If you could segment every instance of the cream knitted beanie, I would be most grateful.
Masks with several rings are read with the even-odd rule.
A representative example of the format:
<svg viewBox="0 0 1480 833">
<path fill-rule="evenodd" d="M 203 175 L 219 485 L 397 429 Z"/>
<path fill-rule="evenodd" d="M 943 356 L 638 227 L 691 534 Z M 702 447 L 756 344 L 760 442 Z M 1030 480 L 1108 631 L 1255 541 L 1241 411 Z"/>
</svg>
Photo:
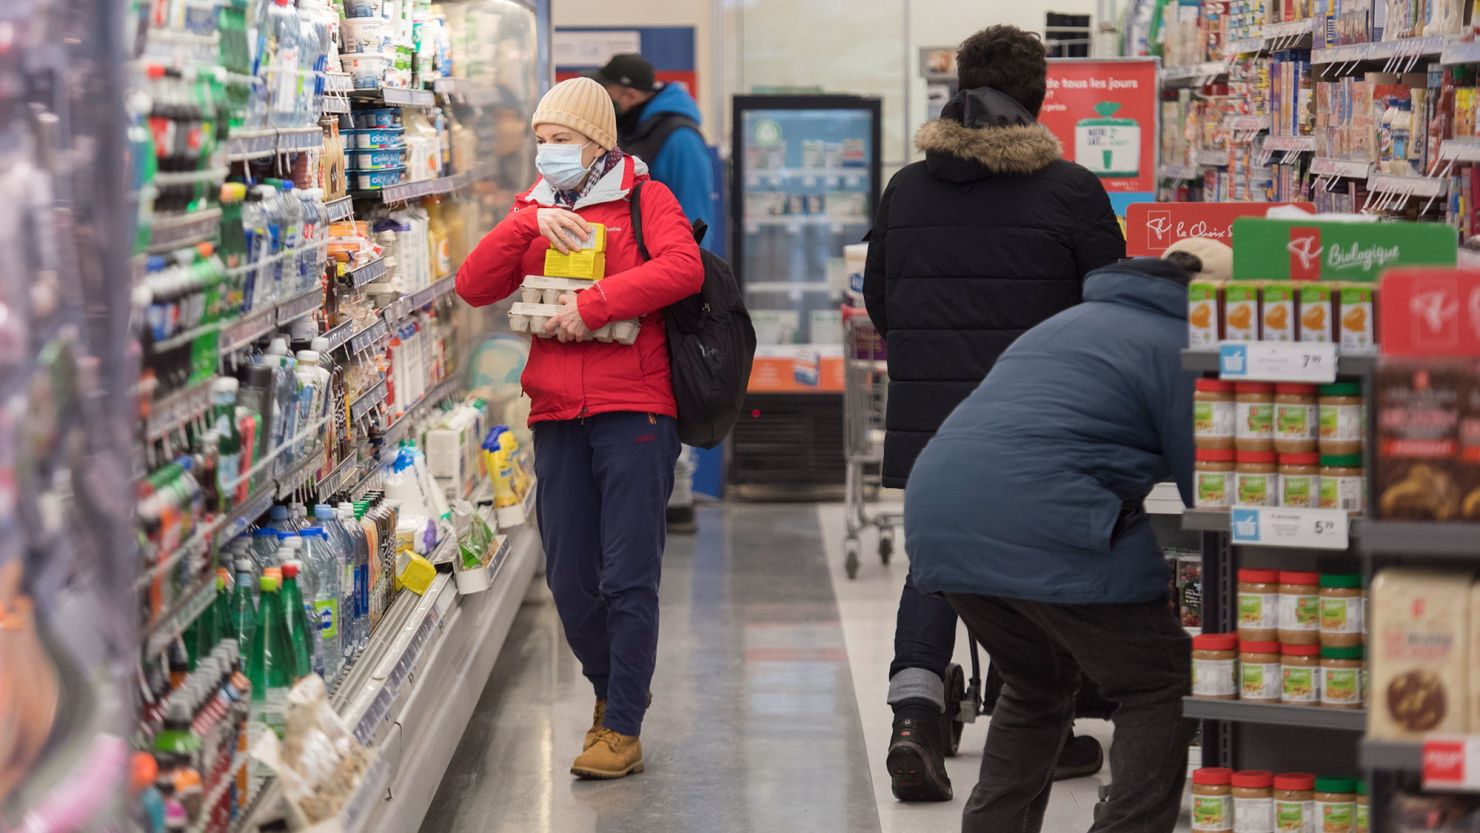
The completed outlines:
<svg viewBox="0 0 1480 833">
<path fill-rule="evenodd" d="M 612 150 L 617 144 L 617 132 L 615 107 L 605 88 L 595 80 L 584 77 L 577 77 L 559 83 L 549 90 L 542 99 L 532 119 L 532 128 L 544 124 L 555 124 L 576 130 L 593 140 L 603 149 Z"/>
</svg>

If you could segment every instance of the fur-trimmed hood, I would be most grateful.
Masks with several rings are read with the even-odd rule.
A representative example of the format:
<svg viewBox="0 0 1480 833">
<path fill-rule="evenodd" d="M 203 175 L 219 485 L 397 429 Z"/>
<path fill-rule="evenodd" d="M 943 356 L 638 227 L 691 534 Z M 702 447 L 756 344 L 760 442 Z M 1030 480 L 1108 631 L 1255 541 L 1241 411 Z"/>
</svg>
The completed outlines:
<svg viewBox="0 0 1480 833">
<path fill-rule="evenodd" d="M 926 124 L 917 135 L 916 146 L 925 153 L 932 174 L 951 181 L 969 181 L 996 175 L 1026 175 L 1036 173 L 1062 157 L 1062 149 L 1056 137 L 1036 121 L 1036 117 L 1014 98 L 990 87 L 979 87 L 960 91 L 944 106 L 941 118 Z"/>
<path fill-rule="evenodd" d="M 1038 124 L 997 127 L 968 127 L 954 120 L 944 118 L 926 123 L 916 136 L 916 147 L 929 156 L 944 155 L 977 164 L 989 174 L 1025 175 L 1035 173 L 1063 157 L 1059 140 L 1046 128 Z M 934 173 L 937 165 L 932 159 L 931 168 Z"/>
</svg>

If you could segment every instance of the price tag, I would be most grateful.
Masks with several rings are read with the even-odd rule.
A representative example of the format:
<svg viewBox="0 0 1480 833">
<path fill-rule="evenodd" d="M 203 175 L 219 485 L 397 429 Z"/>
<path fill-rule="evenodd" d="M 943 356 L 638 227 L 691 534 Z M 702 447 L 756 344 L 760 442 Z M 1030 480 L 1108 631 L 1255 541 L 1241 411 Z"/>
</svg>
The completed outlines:
<svg viewBox="0 0 1480 833">
<path fill-rule="evenodd" d="M 1425 790 L 1475 792 L 1480 790 L 1480 738 L 1459 736 L 1439 736 L 1426 739 L 1423 744 L 1422 763 L 1423 786 Z"/>
<path fill-rule="evenodd" d="M 1335 344 L 1276 343 L 1272 342 L 1224 342 L 1220 348 L 1220 377 L 1225 380 L 1246 381 L 1330 383 L 1336 380 L 1338 362 Z"/>
<path fill-rule="evenodd" d="M 1349 517 L 1343 510 L 1329 510 L 1265 507 L 1234 507 L 1231 511 L 1231 540 L 1235 545 L 1258 546 L 1346 551 L 1349 547 Z"/>
</svg>

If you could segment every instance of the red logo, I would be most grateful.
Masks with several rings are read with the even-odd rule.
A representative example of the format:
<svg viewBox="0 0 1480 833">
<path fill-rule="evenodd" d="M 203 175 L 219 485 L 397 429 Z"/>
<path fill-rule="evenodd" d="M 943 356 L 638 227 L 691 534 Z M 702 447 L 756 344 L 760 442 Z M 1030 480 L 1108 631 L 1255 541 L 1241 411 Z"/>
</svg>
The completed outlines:
<svg viewBox="0 0 1480 833">
<path fill-rule="evenodd" d="M 1290 238 L 1287 248 L 1290 258 L 1290 280 L 1302 280 L 1312 281 L 1320 279 L 1321 265 L 1321 256 L 1323 252 L 1321 229 L 1317 227 L 1292 227 L 1289 232 Z"/>
<path fill-rule="evenodd" d="M 1465 767 L 1466 755 L 1464 742 L 1457 740 L 1430 740 L 1425 743 L 1423 751 L 1423 778 L 1426 786 L 1461 785 L 1465 783 Z"/>
</svg>

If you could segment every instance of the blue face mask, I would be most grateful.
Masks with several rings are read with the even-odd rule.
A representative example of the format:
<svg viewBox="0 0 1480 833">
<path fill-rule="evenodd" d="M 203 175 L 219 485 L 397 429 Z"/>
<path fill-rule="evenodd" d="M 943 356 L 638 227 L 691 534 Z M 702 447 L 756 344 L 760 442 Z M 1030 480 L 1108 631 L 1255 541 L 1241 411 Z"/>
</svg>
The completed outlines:
<svg viewBox="0 0 1480 833">
<path fill-rule="evenodd" d="M 536 165 L 539 172 L 557 191 L 571 191 L 580 185 L 587 172 L 587 166 L 582 164 L 582 152 L 589 142 L 585 145 L 545 143 L 539 146 L 537 150 Z"/>
</svg>

